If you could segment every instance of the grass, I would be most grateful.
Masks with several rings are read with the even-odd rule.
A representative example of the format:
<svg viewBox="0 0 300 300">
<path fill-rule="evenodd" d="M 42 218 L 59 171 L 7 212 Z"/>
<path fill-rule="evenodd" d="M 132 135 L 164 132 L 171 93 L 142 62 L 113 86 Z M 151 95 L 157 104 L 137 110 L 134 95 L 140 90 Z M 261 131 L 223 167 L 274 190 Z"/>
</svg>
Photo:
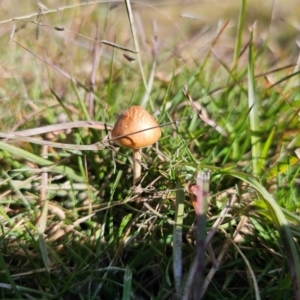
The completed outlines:
<svg viewBox="0 0 300 300">
<path fill-rule="evenodd" d="M 297 37 L 297 8 L 286 2 L 258 9 L 255 2 L 240 1 L 240 6 L 227 3 L 226 9 L 219 3 L 180 4 L 127 2 L 118 4 L 96 3 L 82 4 L 78 1 L 53 1 L 38 19 L 37 6 L 25 4 L 13 9 L 11 4 L 1 2 L 0 25 L 1 42 L 0 61 L 1 75 L 0 84 L 0 205 L 0 298 L 7 299 L 187 299 L 200 294 L 206 299 L 300 299 L 299 242 L 300 231 L 299 202 L 299 148 L 299 75 Z M 136 194 L 132 188 L 131 152 L 107 140 L 107 135 L 122 110 L 134 104 L 142 105 L 155 116 L 162 128 L 162 136 L 158 145 L 143 150 L 143 164 L 142 193 Z M 207 204 L 206 229 L 200 233 L 205 247 L 204 261 L 199 262 L 196 217 L 189 186 L 197 184 L 197 174 L 203 172 L 210 172 L 210 196 Z M 191 276 L 200 262 L 203 272 L 195 277 Z"/>
</svg>

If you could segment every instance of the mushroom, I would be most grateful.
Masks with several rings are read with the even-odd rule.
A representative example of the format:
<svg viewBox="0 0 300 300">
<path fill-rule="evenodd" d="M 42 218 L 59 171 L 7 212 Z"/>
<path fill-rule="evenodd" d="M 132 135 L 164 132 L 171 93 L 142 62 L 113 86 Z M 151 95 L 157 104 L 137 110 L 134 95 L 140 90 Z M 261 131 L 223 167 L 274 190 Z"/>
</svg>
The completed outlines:
<svg viewBox="0 0 300 300">
<path fill-rule="evenodd" d="M 141 178 L 141 148 L 143 148 L 153 144 L 160 138 L 161 134 L 161 130 L 157 122 L 152 115 L 151 115 L 145 110 L 139 106 L 132 106 L 129 108 L 120 115 L 111 132 L 111 138 L 120 146 L 129 148 L 133 149 L 133 184 L 136 185 Z"/>
</svg>

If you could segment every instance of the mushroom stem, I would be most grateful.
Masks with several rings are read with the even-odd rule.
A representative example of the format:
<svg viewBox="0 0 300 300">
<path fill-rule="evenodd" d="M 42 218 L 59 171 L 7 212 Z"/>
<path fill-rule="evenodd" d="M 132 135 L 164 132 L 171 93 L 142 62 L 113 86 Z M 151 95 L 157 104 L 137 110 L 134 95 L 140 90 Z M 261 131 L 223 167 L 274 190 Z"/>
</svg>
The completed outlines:
<svg viewBox="0 0 300 300">
<path fill-rule="evenodd" d="M 141 161 L 142 157 L 141 153 L 141 149 L 134 149 L 133 152 L 133 185 L 135 186 L 141 179 Z"/>
</svg>

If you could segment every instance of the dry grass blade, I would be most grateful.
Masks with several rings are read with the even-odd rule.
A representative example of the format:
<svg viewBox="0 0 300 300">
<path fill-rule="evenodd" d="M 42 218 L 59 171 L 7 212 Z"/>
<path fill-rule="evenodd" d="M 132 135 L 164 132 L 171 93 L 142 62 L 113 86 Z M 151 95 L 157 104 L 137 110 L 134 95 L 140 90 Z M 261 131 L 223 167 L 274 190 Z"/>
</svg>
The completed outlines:
<svg viewBox="0 0 300 300">
<path fill-rule="evenodd" d="M 96 144 L 90 145 L 82 145 L 70 144 L 60 143 L 43 140 L 36 138 L 32 138 L 23 136 L 19 136 L 15 134 L 8 133 L 8 134 L 4 133 L 0 133 L 0 138 L 3 138 L 8 140 L 12 140 L 20 142 L 27 142 L 40 145 L 49 146 L 55 148 L 65 149 L 74 150 L 84 150 L 88 151 L 89 150 L 93 151 L 97 151 L 103 148 L 103 146 L 101 146 L 101 142 Z M 0 143 L 2 143 L 2 148 L 4 148 L 3 144 L 1 141 Z M 9 147 L 9 145 L 8 144 L 5 148 Z"/>
<path fill-rule="evenodd" d="M 99 26 L 97 23 L 96 25 L 95 40 L 93 48 L 93 54 L 92 69 L 90 77 L 90 91 L 88 95 L 88 109 L 90 118 L 93 119 L 94 117 L 94 90 L 96 82 L 96 72 L 100 61 L 99 44 L 96 42 L 98 38 L 99 32 Z"/>
<path fill-rule="evenodd" d="M 0 133 L 0 138 L 24 142 L 28 142 L 32 143 L 46 146 L 50 146 L 54 148 L 66 149 L 75 150 L 92 150 L 96 151 L 102 148 L 99 143 L 92 145 L 77 145 L 60 143 L 38 139 L 39 138 L 30 138 L 30 136 L 43 134 L 51 132 L 55 132 L 65 130 L 76 128 L 91 128 L 99 130 L 108 130 L 112 129 L 112 126 L 102 122 L 86 121 L 78 121 L 76 122 L 71 122 L 63 123 L 30 129 L 15 132 L 15 133 Z M 106 138 L 101 142 L 105 142 Z"/>
<path fill-rule="evenodd" d="M 74 5 L 70 5 L 58 7 L 54 9 L 48 9 L 41 11 L 40 10 L 34 13 L 18 17 L 12 18 L 0 21 L 0 24 L 9 23 L 9 22 L 25 20 L 35 18 L 39 16 L 40 15 L 44 15 L 56 13 L 62 11 L 76 8 L 82 6 L 86 6 L 95 4 L 100 3 L 105 3 L 108 1 L 102 0 L 98 1 L 90 1 L 82 3 L 78 3 Z"/>
<path fill-rule="evenodd" d="M 147 82 L 148 91 L 146 91 L 141 101 L 141 107 L 146 106 L 150 98 L 150 95 L 153 87 L 153 83 L 155 75 L 156 68 L 157 64 L 157 57 L 158 55 L 157 50 L 158 46 L 157 27 L 156 22 L 154 22 L 153 25 L 154 38 L 153 45 L 152 57 L 153 59 L 151 70 L 149 75 L 148 84 Z"/>
<path fill-rule="evenodd" d="M 78 121 L 74 122 L 70 122 L 62 123 L 51 125 L 40 127 L 19 131 L 13 133 L 19 136 L 30 136 L 42 134 L 52 132 L 66 130 L 76 128 L 91 128 L 99 130 L 111 130 L 112 126 L 108 124 L 102 122 L 90 121 Z"/>
<path fill-rule="evenodd" d="M 194 111 L 201 120 L 205 123 L 212 127 L 222 135 L 226 137 L 228 136 L 228 133 L 220 126 L 213 120 L 208 117 L 206 113 L 203 113 L 204 109 L 204 108 L 201 107 L 199 108 L 198 109 L 199 105 L 198 103 L 196 104 L 186 89 L 183 89 L 183 92 L 189 101 Z M 198 106 L 197 108 L 196 105 Z"/>
<path fill-rule="evenodd" d="M 234 195 L 232 195 L 230 200 L 227 202 L 225 207 L 220 214 L 220 215 L 211 228 L 207 235 L 205 242 L 205 248 L 209 245 L 213 237 L 216 233 L 223 221 L 225 217 L 225 215 L 227 215 L 231 209 L 232 206 L 237 202 L 238 198 L 235 193 Z"/>
<path fill-rule="evenodd" d="M 125 2 L 127 13 L 128 18 L 131 30 L 133 40 L 136 52 L 140 70 L 141 74 L 145 89 L 148 94 L 150 94 L 146 79 L 144 71 L 144 67 L 142 62 L 141 55 L 139 48 L 139 43 L 138 41 L 135 27 L 133 17 L 130 0 L 125 0 Z"/>
<path fill-rule="evenodd" d="M 47 190 L 48 184 L 48 175 L 47 171 L 43 171 L 41 177 L 40 203 L 41 211 L 41 212 L 39 217 L 36 223 L 36 226 L 38 234 L 38 238 L 42 259 L 43 257 L 44 265 L 45 267 L 48 272 L 50 272 L 50 260 L 48 255 L 47 246 L 44 238 L 44 234 L 47 226 L 48 208 Z M 48 146 L 44 146 L 42 149 L 42 155 L 46 160 L 48 157 Z"/>
</svg>

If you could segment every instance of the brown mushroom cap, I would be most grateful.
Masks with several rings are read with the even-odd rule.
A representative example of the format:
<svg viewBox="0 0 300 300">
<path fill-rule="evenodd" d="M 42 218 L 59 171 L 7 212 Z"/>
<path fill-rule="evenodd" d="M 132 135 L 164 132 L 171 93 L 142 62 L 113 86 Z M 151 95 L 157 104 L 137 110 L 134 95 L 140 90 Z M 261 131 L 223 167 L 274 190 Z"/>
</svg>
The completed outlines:
<svg viewBox="0 0 300 300">
<path fill-rule="evenodd" d="M 138 149 L 149 146 L 154 143 L 160 138 L 161 134 L 161 130 L 158 126 L 157 122 L 147 111 L 142 108 L 138 106 L 132 106 L 122 113 L 119 117 L 114 127 L 111 132 L 111 138 L 115 138 L 119 136 L 128 135 L 121 138 L 114 140 L 118 145 L 134 149 Z M 134 134 L 133 133 L 141 130 L 145 130 Z"/>
</svg>

